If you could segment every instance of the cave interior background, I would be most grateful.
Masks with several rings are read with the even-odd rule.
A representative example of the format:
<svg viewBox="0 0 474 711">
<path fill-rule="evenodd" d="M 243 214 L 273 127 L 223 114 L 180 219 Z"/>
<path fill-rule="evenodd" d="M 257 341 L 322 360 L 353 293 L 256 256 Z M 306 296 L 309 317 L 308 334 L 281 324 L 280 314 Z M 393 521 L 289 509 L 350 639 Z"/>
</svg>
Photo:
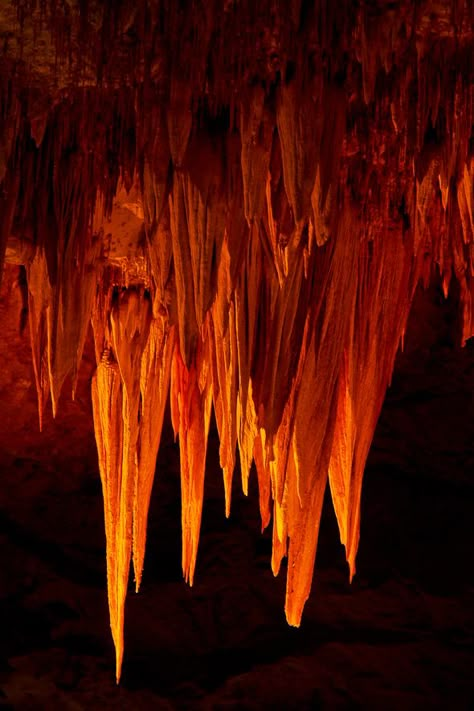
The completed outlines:
<svg viewBox="0 0 474 711">
<path fill-rule="evenodd" d="M 472 472 L 473 116 L 473 15 L 467 2 L 374 3 L 274 2 L 143 2 L 2 3 L 0 21 L 4 46 L 0 64 L 0 261 L 6 263 L 2 289 L 1 398 L 3 473 L 0 522 L 6 573 L 0 593 L 5 624 L 5 666 L 0 670 L 6 703 L 25 703 L 31 697 L 58 704 L 98 704 L 100 698 L 145 705 L 168 699 L 195 704 L 281 702 L 299 706 L 375 699 L 390 704 L 449 696 L 462 705 L 472 693 L 472 572 L 468 505 Z M 132 650 L 123 690 L 112 691 L 106 617 L 110 618 L 119 679 L 125 638 Z M 355 575 L 360 528 L 368 530 L 352 586 L 346 578 Z M 280 625 L 282 601 L 289 625 L 299 626 L 308 597 L 300 633 Z M 145 584 L 137 597 L 126 593 L 140 585 L 146 555 Z M 105 516 L 107 574 L 101 557 Z M 393 382 L 371 447 L 386 389 Z M 288 696 L 295 677 L 301 682 L 295 696 Z M 108 615 L 101 595 L 107 579 Z M 193 587 L 177 588 L 181 574 Z M 362 495 L 363 471 L 371 483 Z"/>
</svg>

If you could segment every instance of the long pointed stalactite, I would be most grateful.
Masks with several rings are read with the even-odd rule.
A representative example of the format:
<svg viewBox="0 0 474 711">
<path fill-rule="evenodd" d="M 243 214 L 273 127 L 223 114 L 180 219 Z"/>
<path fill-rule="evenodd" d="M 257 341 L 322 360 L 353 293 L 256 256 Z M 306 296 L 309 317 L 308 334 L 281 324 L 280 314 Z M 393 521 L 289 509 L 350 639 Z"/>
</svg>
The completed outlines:
<svg viewBox="0 0 474 711">
<path fill-rule="evenodd" d="M 272 570 L 276 576 L 284 556 L 288 556 L 285 611 L 289 623 L 298 626 L 311 588 L 323 499 L 328 483 L 352 579 L 359 540 L 361 490 L 365 463 L 417 284 L 439 269 L 446 294 L 455 279 L 460 287 L 461 343 L 473 336 L 474 206 L 474 16 L 465 2 L 284 2 L 147 2 L 12 3 L 0 8 L 0 28 L 6 40 L 0 63 L 0 267 L 4 258 L 26 266 L 31 344 L 40 422 L 49 396 L 56 414 L 64 382 L 73 388 L 90 322 L 93 328 L 98 368 L 92 382 L 93 414 L 104 503 L 109 611 L 119 680 L 123 658 L 124 608 L 132 563 L 138 591 L 144 566 L 147 520 L 162 426 L 168 399 L 181 459 L 182 568 L 186 581 L 194 583 L 204 492 L 207 442 L 212 411 L 218 428 L 226 516 L 230 516 L 232 479 L 239 460 L 244 493 L 255 462 L 262 527 L 273 526 Z"/>
</svg>

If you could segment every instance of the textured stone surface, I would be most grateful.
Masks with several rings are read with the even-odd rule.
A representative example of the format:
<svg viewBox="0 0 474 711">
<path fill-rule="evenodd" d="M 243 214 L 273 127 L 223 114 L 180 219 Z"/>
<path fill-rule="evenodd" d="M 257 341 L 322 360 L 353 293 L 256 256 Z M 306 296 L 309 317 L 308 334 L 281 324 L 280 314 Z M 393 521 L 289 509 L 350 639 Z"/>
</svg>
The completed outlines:
<svg viewBox="0 0 474 711">
<path fill-rule="evenodd" d="M 44 424 L 48 399 L 56 415 L 64 383 L 74 391 L 91 320 L 97 369 L 93 379 L 94 422 L 105 508 L 109 606 L 119 679 L 123 652 L 124 609 L 131 561 L 139 586 L 145 552 L 146 526 L 156 454 L 169 391 L 172 423 L 180 448 L 183 575 L 193 584 L 201 522 L 210 414 L 216 414 L 227 516 L 231 509 L 232 479 L 238 452 L 244 493 L 255 460 L 262 529 L 272 523 L 272 569 L 275 574 L 288 556 L 285 610 L 288 622 L 298 627 L 311 588 L 324 495 L 329 488 L 352 579 L 359 544 L 362 482 L 367 456 L 417 284 L 439 273 L 445 297 L 454 289 L 458 303 L 457 339 L 462 345 L 473 335 L 473 193 L 474 15 L 466 2 L 273 2 L 101 2 L 2 3 L 0 33 L 4 40 L 0 64 L 0 259 L 22 264 L 23 319 L 28 315 L 40 424 Z"/>
<path fill-rule="evenodd" d="M 2 485 L 0 492 L 0 538 L 2 549 L 2 575 L 0 579 L 0 707 L 19 709 L 90 709 L 349 708 L 358 707 L 468 709 L 474 698 L 472 671 L 474 638 L 472 550 L 473 380 L 473 350 L 454 348 L 452 331 L 453 301 L 439 305 L 440 292 L 429 291 L 429 299 L 416 299 L 403 356 L 399 356 L 368 460 L 362 506 L 362 531 L 357 574 L 350 586 L 329 496 L 324 506 L 313 591 L 298 631 L 287 626 L 282 611 L 284 579 L 274 579 L 270 567 L 271 534 L 260 534 L 256 471 L 252 470 L 247 499 L 234 481 L 232 515 L 227 521 L 223 515 L 217 432 L 211 425 L 200 551 L 195 585 L 191 590 L 183 583 L 180 566 L 179 455 L 168 417 L 165 422 L 151 506 L 145 569 L 139 596 L 131 589 L 127 600 L 126 647 L 121 685 L 115 686 L 112 644 L 107 620 L 105 538 L 99 476 L 92 424 L 89 381 L 94 368 L 93 346 L 89 341 L 74 404 L 64 397 L 56 422 L 46 409 L 43 433 L 38 432 L 35 390 L 28 339 L 18 337 L 19 296 L 16 290 L 1 299 L 0 390 Z"/>
</svg>

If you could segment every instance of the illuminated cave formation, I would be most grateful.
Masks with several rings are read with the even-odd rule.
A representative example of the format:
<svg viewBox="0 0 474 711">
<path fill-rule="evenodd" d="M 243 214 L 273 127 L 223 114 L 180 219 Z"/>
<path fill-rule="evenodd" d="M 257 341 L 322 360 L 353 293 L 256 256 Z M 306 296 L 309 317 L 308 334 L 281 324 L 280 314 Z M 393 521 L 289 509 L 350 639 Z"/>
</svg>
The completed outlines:
<svg viewBox="0 0 474 711">
<path fill-rule="evenodd" d="M 25 265 L 29 326 L 40 419 L 49 398 L 55 414 L 66 377 L 75 382 L 89 324 L 93 327 L 97 365 L 92 384 L 93 413 L 104 502 L 109 610 L 119 679 L 123 654 L 124 604 L 132 562 L 137 590 L 142 577 L 148 511 L 163 420 L 169 394 L 173 428 L 179 440 L 181 468 L 182 564 L 185 580 L 194 581 L 203 499 L 207 439 L 212 411 L 217 422 L 227 517 L 231 508 L 231 484 L 238 451 L 244 493 L 253 461 L 257 470 L 262 528 L 273 525 L 272 571 L 277 575 L 283 556 L 289 556 L 285 608 L 288 623 L 299 625 L 312 580 L 323 497 L 328 482 L 351 577 L 355 571 L 364 466 L 417 284 L 439 269 L 446 294 L 455 278 L 460 292 L 462 343 L 473 334 L 471 307 L 473 292 L 474 14 L 464 0 L 374 1 L 338 0 L 181 0 L 72 0 L 68 2 L 4 0 L 0 7 L 0 26 L 3 48 L 0 64 L 0 260 Z"/>
</svg>

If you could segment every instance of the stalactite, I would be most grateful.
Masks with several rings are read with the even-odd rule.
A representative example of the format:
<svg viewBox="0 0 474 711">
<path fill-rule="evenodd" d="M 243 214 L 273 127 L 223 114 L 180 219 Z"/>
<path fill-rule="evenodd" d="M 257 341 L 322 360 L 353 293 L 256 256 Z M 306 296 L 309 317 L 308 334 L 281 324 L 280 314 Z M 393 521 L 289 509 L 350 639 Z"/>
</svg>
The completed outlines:
<svg viewBox="0 0 474 711">
<path fill-rule="evenodd" d="M 208 321 L 209 352 L 211 364 L 213 403 L 220 443 L 219 452 L 220 465 L 223 472 L 225 499 L 225 513 L 228 518 L 230 514 L 232 482 L 236 459 L 237 433 L 238 358 L 235 325 L 235 305 L 233 301 L 228 306 L 229 314 L 225 324 L 220 320 L 218 309 L 213 309 L 212 314 Z"/>
<path fill-rule="evenodd" d="M 27 267 L 28 304 L 31 348 L 38 402 L 39 426 L 41 431 L 45 406 L 49 396 L 50 381 L 48 367 L 48 340 L 46 312 L 50 305 L 51 299 L 51 289 L 47 273 L 47 266 L 44 253 L 38 251 Z"/>
<path fill-rule="evenodd" d="M 139 436 L 137 450 L 138 467 L 133 506 L 133 562 L 137 593 L 140 585 L 144 562 L 148 513 L 165 410 L 168 394 L 172 359 L 175 347 L 175 329 L 170 327 L 162 317 L 152 320 L 147 343 L 141 359 L 140 386 L 141 401 L 140 406 Z"/>
<path fill-rule="evenodd" d="M 164 347 L 165 334 L 160 338 L 154 327 L 151 343 L 147 345 L 150 329 L 150 302 L 143 295 L 128 290 L 112 297 L 109 320 L 103 330 L 100 321 L 95 330 L 96 339 L 102 352 L 92 387 L 95 432 L 98 443 L 99 463 L 103 490 L 106 525 L 108 594 L 112 633 L 116 650 L 116 676 L 120 678 L 123 653 L 124 610 L 132 551 L 132 531 L 135 530 L 133 544 L 136 578 L 138 586 L 143 565 L 143 546 L 146 533 L 142 528 L 149 504 L 150 486 L 150 463 L 147 457 L 153 452 L 156 440 L 150 441 L 149 424 L 146 416 L 140 458 L 138 452 L 141 427 L 140 409 L 144 406 L 145 414 L 150 414 L 146 378 L 152 376 L 149 366 L 156 368 L 157 363 L 148 363 L 159 358 Z M 164 406 L 158 387 L 153 399 L 158 399 L 157 425 L 161 426 Z M 165 362 L 163 378 L 168 374 Z M 145 348 L 148 352 L 142 362 Z"/>
<path fill-rule="evenodd" d="M 119 369 L 110 352 L 105 351 L 92 383 L 92 400 L 94 416 L 94 426 L 98 452 L 103 497 L 106 540 L 107 583 L 110 623 L 116 655 L 116 676 L 119 680 L 123 656 L 124 605 L 127 588 L 130 559 L 129 536 L 121 524 L 120 512 L 122 496 L 123 436 L 124 423 L 122 417 L 122 387 Z"/>
<path fill-rule="evenodd" d="M 175 436 L 179 435 L 181 471 L 181 512 L 182 534 L 182 569 L 186 581 L 193 584 L 200 530 L 203 503 L 207 445 L 212 401 L 212 379 L 208 352 L 209 342 L 207 337 L 197 345 L 196 361 L 187 369 L 176 346 L 174 353 L 171 374 L 171 415 Z"/>
</svg>

